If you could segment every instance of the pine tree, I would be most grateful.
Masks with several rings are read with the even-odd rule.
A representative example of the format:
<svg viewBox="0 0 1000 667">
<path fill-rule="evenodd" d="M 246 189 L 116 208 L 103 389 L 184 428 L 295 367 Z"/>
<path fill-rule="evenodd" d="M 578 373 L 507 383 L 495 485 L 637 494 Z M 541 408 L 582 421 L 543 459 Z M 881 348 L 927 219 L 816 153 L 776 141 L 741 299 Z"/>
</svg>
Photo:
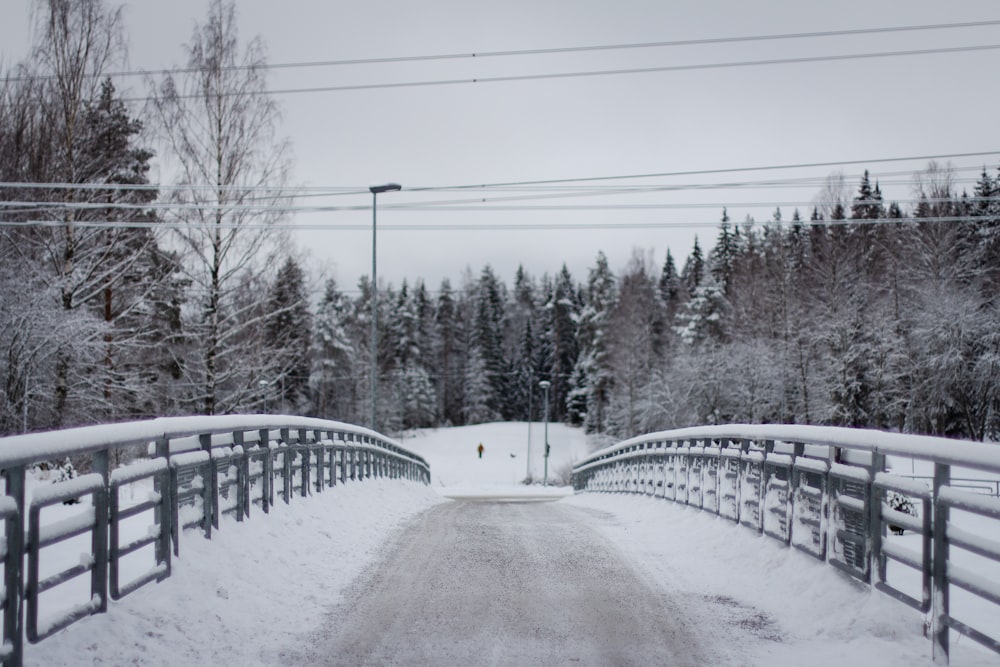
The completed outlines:
<svg viewBox="0 0 1000 667">
<path fill-rule="evenodd" d="M 659 295 L 665 309 L 665 322 L 671 327 L 681 302 L 681 284 L 680 277 L 677 272 L 674 259 L 670 250 L 668 248 L 659 283 Z"/>
<path fill-rule="evenodd" d="M 311 385 L 313 411 L 318 417 L 346 421 L 359 421 L 363 418 L 356 410 L 358 398 L 358 383 L 355 374 L 361 370 L 355 367 L 362 359 L 348 332 L 348 326 L 351 315 L 348 300 L 338 288 L 335 279 L 331 278 L 325 283 L 323 296 L 318 304 L 314 321 Z"/>
<path fill-rule="evenodd" d="M 457 310 L 450 282 L 446 277 L 441 284 L 438 297 L 435 318 L 435 360 L 434 369 L 437 377 L 438 423 L 454 425 L 464 423 L 462 406 L 463 384 L 463 366 L 460 362 L 461 340 Z"/>
<path fill-rule="evenodd" d="M 554 421 L 563 421 L 566 415 L 566 406 L 571 386 L 570 381 L 578 353 L 576 323 L 578 316 L 578 305 L 576 301 L 576 289 L 565 263 L 555 281 L 551 298 L 545 307 L 547 311 L 552 355 L 548 378 L 552 384 L 550 392 L 550 418 Z"/>
<path fill-rule="evenodd" d="M 271 382 L 277 384 L 281 391 L 279 407 L 287 413 L 291 411 L 302 412 L 308 410 L 310 366 L 310 351 L 312 331 L 312 319 L 308 304 L 304 273 L 294 258 L 290 256 L 281 267 L 272 286 L 269 299 L 266 325 L 267 333 L 267 345 L 278 377 Z"/>
<path fill-rule="evenodd" d="M 727 212 L 724 207 L 718 238 L 715 245 L 709 255 L 709 263 L 711 267 L 711 273 L 727 297 L 731 295 L 731 286 L 738 252 L 736 235 L 731 231 Z"/>
<path fill-rule="evenodd" d="M 613 378 L 609 357 L 609 322 L 616 300 L 616 280 L 608 266 L 607 259 L 603 252 L 599 252 L 595 266 L 589 272 L 584 304 L 579 317 L 578 336 L 579 353 L 573 373 L 572 387 L 568 406 L 571 420 L 581 420 L 588 432 L 603 432 L 607 425 L 607 410 Z"/>
<path fill-rule="evenodd" d="M 701 284 L 704 278 L 705 272 L 705 262 L 702 251 L 696 235 L 692 250 L 686 262 L 681 274 L 681 282 L 685 289 L 687 295 L 691 295 Z"/>
<path fill-rule="evenodd" d="M 490 266 L 485 266 L 479 279 L 476 318 L 476 341 L 482 357 L 489 386 L 491 390 L 487 403 L 492 411 L 506 417 L 512 411 L 507 403 L 507 369 L 503 352 L 502 325 L 504 318 L 504 297 L 500 282 Z"/>
</svg>

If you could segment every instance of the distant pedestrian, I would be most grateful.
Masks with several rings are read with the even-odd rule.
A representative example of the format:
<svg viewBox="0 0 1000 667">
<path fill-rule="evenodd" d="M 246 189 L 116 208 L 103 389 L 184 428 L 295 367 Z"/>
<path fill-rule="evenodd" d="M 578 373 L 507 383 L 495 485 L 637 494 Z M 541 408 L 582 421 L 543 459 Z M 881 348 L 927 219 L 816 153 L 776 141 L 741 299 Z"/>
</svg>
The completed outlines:
<svg viewBox="0 0 1000 667">
<path fill-rule="evenodd" d="M 478 456 L 481 459 L 483 455 L 484 449 L 484 445 L 480 442 L 477 448 Z"/>
</svg>

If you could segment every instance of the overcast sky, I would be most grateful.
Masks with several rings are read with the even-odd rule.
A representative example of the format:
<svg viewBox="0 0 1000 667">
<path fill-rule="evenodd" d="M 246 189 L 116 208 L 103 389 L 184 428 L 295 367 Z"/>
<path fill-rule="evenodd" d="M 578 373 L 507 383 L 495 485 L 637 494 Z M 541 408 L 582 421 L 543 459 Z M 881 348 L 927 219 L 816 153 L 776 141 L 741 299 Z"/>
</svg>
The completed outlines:
<svg viewBox="0 0 1000 667">
<path fill-rule="evenodd" d="M 379 275 L 396 284 L 422 276 L 433 290 L 444 276 L 456 283 L 467 265 L 476 273 L 488 262 L 509 283 L 519 263 L 535 276 L 558 271 L 564 261 L 580 281 L 601 249 L 616 270 L 623 268 L 634 247 L 650 251 L 658 268 L 668 247 L 682 263 L 696 234 L 710 246 L 723 205 L 737 221 L 749 214 L 766 221 L 779 203 L 787 221 L 797 203 L 806 216 L 819 187 L 667 190 L 645 195 L 601 194 L 594 185 L 696 185 L 826 176 L 834 167 L 590 182 L 583 197 L 483 203 L 453 211 L 393 209 L 393 205 L 432 200 L 489 199 L 526 193 L 496 191 L 415 193 L 411 188 L 680 172 L 864 160 L 891 200 L 911 199 L 910 176 L 895 174 L 921 168 L 925 162 L 878 163 L 887 158 L 997 151 L 996 155 L 951 159 L 957 169 L 1000 165 L 1000 142 L 996 138 L 996 70 L 1000 49 L 959 53 L 648 73 L 289 94 L 279 96 L 285 114 L 281 132 L 293 141 L 295 185 L 356 188 L 366 194 L 307 202 L 360 208 L 294 215 L 295 226 L 356 226 L 361 229 L 296 230 L 295 239 L 310 260 L 350 290 L 371 267 L 370 185 L 395 181 L 405 189 L 379 197 Z M 260 34 L 274 63 L 476 53 L 997 20 L 1000 10 L 995 0 L 936 1 L 724 1 L 454 0 L 329 2 L 325 0 L 239 1 L 241 41 Z M 703 64 L 1000 44 L 1000 25 L 986 27 L 739 43 L 275 70 L 269 81 L 273 89 L 498 77 Z M 153 69 L 185 64 L 184 46 L 208 4 L 197 0 L 129 3 L 125 12 L 131 68 Z M 6 65 L 24 57 L 29 45 L 30 1 L 5 0 L 0 28 L 0 58 Z M 842 167 L 853 194 L 863 165 Z M 133 78 L 117 84 L 143 95 L 142 82 Z M 463 229 L 430 230 L 429 225 L 458 225 Z M 530 194 L 566 194 L 548 187 Z M 570 227 L 538 230 L 523 227 L 555 225 Z M 423 226 L 419 230 L 399 231 L 394 226 Z M 957 171 L 959 178 L 975 178 L 975 172 Z"/>
</svg>

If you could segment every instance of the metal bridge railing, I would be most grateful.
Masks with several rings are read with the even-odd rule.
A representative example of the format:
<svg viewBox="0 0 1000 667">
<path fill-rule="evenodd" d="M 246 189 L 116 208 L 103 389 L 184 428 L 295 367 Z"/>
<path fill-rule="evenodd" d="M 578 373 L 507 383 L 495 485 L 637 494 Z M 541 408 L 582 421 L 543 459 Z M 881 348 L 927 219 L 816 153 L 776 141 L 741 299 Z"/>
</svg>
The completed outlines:
<svg viewBox="0 0 1000 667">
<path fill-rule="evenodd" d="M 688 428 L 638 436 L 594 453 L 574 467 L 573 482 L 576 491 L 625 492 L 661 497 L 717 514 L 796 547 L 928 615 L 935 663 L 949 663 L 949 630 L 956 631 L 999 653 L 1000 637 L 996 624 L 974 628 L 969 618 L 957 618 L 950 612 L 950 592 L 955 586 L 988 607 L 994 618 L 1000 618 L 1000 580 L 956 562 L 956 553 L 1000 564 L 1000 499 L 991 493 L 992 482 L 971 485 L 970 471 L 1000 476 L 1000 445 L 845 428 L 781 425 L 725 425 Z M 933 463 L 934 474 L 925 481 L 885 470 L 888 454 Z M 919 592 L 906 592 L 886 575 L 890 561 L 913 571 L 920 578 Z M 908 530 L 920 536 L 918 548 L 887 537 L 889 526 L 899 532 Z M 920 509 L 916 516 L 898 510 L 888 502 L 891 491 Z M 986 530 L 969 529 L 969 525 L 986 525 Z M 952 467 L 965 476 L 952 478 Z"/>
<path fill-rule="evenodd" d="M 241 522 L 255 511 L 268 513 L 278 494 L 285 503 L 351 480 L 385 477 L 431 483 L 428 462 L 374 431 L 339 422 L 289 416 L 248 415 L 234 416 L 166 418 L 0 438 L 0 466 L 5 482 L 5 495 L 0 496 L 0 519 L 5 527 L 0 549 L 5 575 L 0 595 L 3 618 L 3 643 L 0 647 L 0 660 L 5 666 L 22 664 L 24 637 L 34 644 L 87 616 L 107 611 L 108 595 L 115 601 L 149 583 L 170 577 L 172 556 L 179 556 L 182 531 L 196 527 L 207 539 L 220 524 L 220 516 L 231 515 Z M 80 477 L 36 487 L 26 500 L 26 469 L 37 464 L 63 461 L 67 456 L 82 461 L 90 471 Z M 70 607 L 47 611 L 43 594 L 89 574 L 88 593 Z M 72 539 L 84 540 L 90 547 L 74 564 L 44 562 L 50 546 Z M 127 557 L 148 559 L 138 567 L 130 560 L 130 580 L 123 580 L 122 561 Z M 123 452 L 137 460 L 111 471 L 110 461 Z M 51 511 L 52 507 L 90 497 L 71 513 Z M 128 535 L 123 535 L 122 526 L 129 520 L 148 522 Z M 135 501 L 134 490 L 138 484 L 148 493 Z M 127 488 L 133 488 L 132 499 L 124 496 Z M 46 520 L 53 512 L 61 518 Z"/>
</svg>

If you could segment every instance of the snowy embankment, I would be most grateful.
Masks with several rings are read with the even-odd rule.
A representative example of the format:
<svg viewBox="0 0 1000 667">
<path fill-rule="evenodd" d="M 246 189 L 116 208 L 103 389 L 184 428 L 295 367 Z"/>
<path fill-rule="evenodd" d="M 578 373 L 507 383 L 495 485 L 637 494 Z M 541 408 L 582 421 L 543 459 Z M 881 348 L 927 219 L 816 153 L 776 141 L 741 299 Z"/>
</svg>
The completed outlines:
<svg viewBox="0 0 1000 667">
<path fill-rule="evenodd" d="M 931 664 L 931 642 L 923 637 L 923 615 L 851 579 L 810 556 L 725 519 L 664 500 L 632 495 L 589 493 L 563 500 L 595 512 L 594 527 L 620 548 L 626 559 L 645 573 L 656 586 L 682 600 L 690 622 L 703 628 L 705 641 L 729 654 L 733 665 L 756 665 L 772 667 L 808 665 L 838 667 L 844 664 L 908 667 Z M 1000 666 L 1000 658 L 966 639 L 953 637 L 951 664 L 965 667 Z"/>
<path fill-rule="evenodd" d="M 266 516 L 257 511 L 243 524 L 226 517 L 210 541 L 201 538 L 196 531 L 186 531 L 170 578 L 159 584 L 150 584 L 120 601 L 110 602 L 108 613 L 86 618 L 40 644 L 25 646 L 25 665 L 282 665 L 281 650 L 302 640 L 354 579 L 375 560 L 387 542 L 411 517 L 442 500 L 428 486 L 391 479 L 344 483 L 308 498 L 295 498 L 290 505 L 278 502 Z"/>
</svg>

